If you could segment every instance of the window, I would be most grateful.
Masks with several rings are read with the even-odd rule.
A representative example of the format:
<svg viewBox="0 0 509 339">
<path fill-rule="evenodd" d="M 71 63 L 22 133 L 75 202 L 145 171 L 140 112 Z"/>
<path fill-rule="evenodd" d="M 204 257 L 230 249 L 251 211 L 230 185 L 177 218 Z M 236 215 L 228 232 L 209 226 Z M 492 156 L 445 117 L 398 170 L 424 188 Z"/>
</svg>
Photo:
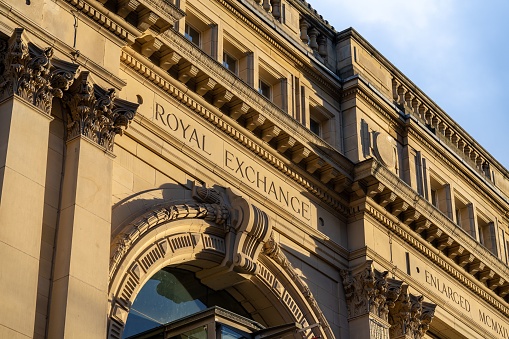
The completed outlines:
<svg viewBox="0 0 509 339">
<path fill-rule="evenodd" d="M 201 36 L 200 32 L 188 24 L 186 22 L 185 27 L 185 32 L 184 36 L 190 41 L 194 44 L 199 47 L 201 47 Z"/>
<path fill-rule="evenodd" d="M 477 219 L 477 223 L 479 234 L 479 240 L 480 244 L 487 248 L 491 252 L 495 255 L 498 255 L 496 241 L 495 226 L 493 222 L 487 220 L 479 215 L 478 215 Z"/>
<path fill-rule="evenodd" d="M 267 98 L 267 99 L 272 100 L 272 86 L 268 84 L 264 81 L 260 79 L 259 81 L 259 85 L 258 92 Z"/>
<path fill-rule="evenodd" d="M 258 74 L 259 78 L 258 89 L 260 94 L 261 94 L 270 100 L 278 107 L 282 110 L 286 112 L 288 111 L 288 86 L 287 79 L 283 75 L 273 68 L 274 64 L 271 65 L 260 59 L 259 62 L 259 66 Z"/>
<path fill-rule="evenodd" d="M 184 35 L 186 39 L 190 41 L 208 55 L 218 61 L 218 26 L 212 19 L 193 6 L 188 0 L 185 4 L 186 17 L 185 15 L 185 26 L 183 23 L 182 25 L 180 33 Z"/>
<path fill-rule="evenodd" d="M 320 98 L 312 96 L 308 97 L 309 103 L 309 121 L 304 123 L 309 129 L 313 133 L 332 145 L 335 145 L 336 138 L 335 133 L 334 118 L 334 114 L 330 110 L 325 107 L 326 102 Z"/>
<path fill-rule="evenodd" d="M 432 176 L 430 173 L 429 184 L 430 182 L 429 200 L 432 204 L 434 206 L 452 220 L 453 220 L 453 215 L 451 198 L 450 185 L 444 182 L 436 176 Z"/>
<path fill-rule="evenodd" d="M 225 52 L 223 54 L 223 66 L 233 73 L 237 75 L 238 75 L 238 62 L 236 58 Z"/>
<path fill-rule="evenodd" d="M 129 312 L 123 336 L 125 338 L 159 326 L 166 323 L 174 321 L 214 306 L 219 306 L 246 318 L 251 317 L 244 309 L 230 294 L 223 290 L 215 291 L 202 284 L 195 276 L 193 272 L 172 268 L 164 268 L 155 274 L 143 287 L 138 294 Z"/>
<path fill-rule="evenodd" d="M 468 202 L 467 200 L 463 198 L 455 191 L 454 193 L 455 197 L 454 196 L 455 221 L 457 225 L 468 233 L 469 235 L 475 239 L 476 237 L 475 227 L 473 222 L 474 220 L 472 203 Z"/>
<path fill-rule="evenodd" d="M 223 66 L 239 77 L 241 79 L 250 86 L 255 87 L 254 78 L 254 69 L 253 62 L 254 64 L 253 54 L 251 50 L 228 32 L 223 30 L 223 56 L 222 60 Z"/>
<path fill-rule="evenodd" d="M 312 118 L 310 120 L 310 131 L 317 135 L 317 136 L 321 136 L 321 132 L 320 123 Z"/>
</svg>

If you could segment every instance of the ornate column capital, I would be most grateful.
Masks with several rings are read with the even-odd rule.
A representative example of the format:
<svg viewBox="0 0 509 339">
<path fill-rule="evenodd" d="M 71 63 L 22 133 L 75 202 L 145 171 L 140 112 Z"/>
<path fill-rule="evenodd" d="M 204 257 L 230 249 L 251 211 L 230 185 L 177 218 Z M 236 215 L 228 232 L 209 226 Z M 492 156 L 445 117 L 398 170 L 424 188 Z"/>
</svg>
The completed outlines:
<svg viewBox="0 0 509 339">
<path fill-rule="evenodd" d="M 2 63 L 0 67 L 0 100 L 11 95 L 16 95 L 26 100 L 49 115 L 51 113 L 52 101 L 54 97 L 62 98 L 63 91 L 67 90 L 75 76 L 78 66 L 71 63 L 53 58 L 53 49 L 50 47 L 42 49 L 31 43 L 28 43 L 22 28 L 16 28 L 8 41 L 0 41 L 0 62 Z"/>
<path fill-rule="evenodd" d="M 366 263 L 352 270 L 340 270 L 343 282 L 348 309 L 349 318 L 353 318 L 367 314 L 373 315 L 387 322 L 388 318 L 389 309 L 394 306 L 394 302 L 398 297 L 401 290 L 402 281 L 388 278 L 389 271 L 380 272 L 372 267 L 372 261 L 367 261 Z"/>
<path fill-rule="evenodd" d="M 403 285 L 401 292 L 398 297 L 393 308 L 389 311 L 390 335 L 391 338 L 402 338 L 421 339 L 429 328 L 429 326 L 434 316 L 436 305 L 428 302 L 423 302 L 424 296 L 418 296 L 408 293 L 408 285 Z"/>
<path fill-rule="evenodd" d="M 104 89 L 96 84 L 92 85 L 89 78 L 89 72 L 83 71 L 65 94 L 64 99 L 65 106 L 68 108 L 68 139 L 71 139 L 79 135 L 83 135 L 109 151 L 113 151 L 114 139 L 117 134 L 122 135 L 124 129 L 126 129 L 133 118 L 139 105 L 128 101 L 116 98 L 115 89 Z"/>
</svg>

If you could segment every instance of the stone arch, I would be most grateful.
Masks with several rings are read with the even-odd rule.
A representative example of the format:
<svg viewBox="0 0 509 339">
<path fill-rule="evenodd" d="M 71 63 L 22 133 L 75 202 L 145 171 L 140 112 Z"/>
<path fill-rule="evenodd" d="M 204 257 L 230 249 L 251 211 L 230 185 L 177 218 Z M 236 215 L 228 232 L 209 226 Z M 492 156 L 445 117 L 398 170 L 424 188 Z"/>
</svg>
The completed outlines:
<svg viewBox="0 0 509 339">
<path fill-rule="evenodd" d="M 272 227 L 269 217 L 263 211 L 229 189 L 223 195 L 216 190 L 194 187 L 192 200 L 162 205 L 143 215 L 124 228 L 114 240 L 110 265 L 108 325 L 108 338 L 120 338 L 131 306 L 139 290 L 153 274 L 164 267 L 171 266 L 192 270 L 204 284 L 214 289 L 226 289 L 235 293 L 237 299 L 255 311 L 258 298 L 252 296 L 253 292 L 265 302 L 269 302 L 273 306 L 255 313 L 269 324 L 275 313 L 280 317 L 279 321 L 300 323 L 304 329 L 295 337 L 313 337 L 334 338 L 325 318 L 309 289 L 296 272 L 271 235 Z"/>
</svg>

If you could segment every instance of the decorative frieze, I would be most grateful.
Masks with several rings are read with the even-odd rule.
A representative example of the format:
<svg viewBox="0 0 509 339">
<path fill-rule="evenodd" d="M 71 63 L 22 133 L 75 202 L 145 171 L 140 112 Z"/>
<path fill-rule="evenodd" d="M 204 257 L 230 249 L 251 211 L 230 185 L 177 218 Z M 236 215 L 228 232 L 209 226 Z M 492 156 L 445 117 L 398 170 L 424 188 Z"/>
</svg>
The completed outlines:
<svg viewBox="0 0 509 339">
<path fill-rule="evenodd" d="M 113 151 L 114 137 L 118 134 L 122 135 L 123 129 L 128 127 L 136 112 L 138 105 L 121 99 L 115 98 L 115 89 L 110 89 L 106 90 L 97 85 L 92 85 L 89 79 L 89 72 L 85 71 L 76 79 L 64 96 L 63 101 L 68 110 L 68 122 L 67 126 L 69 139 L 82 135 L 95 142 L 109 151 Z"/>
<path fill-rule="evenodd" d="M 74 79 L 78 66 L 58 59 L 52 59 L 54 50 L 50 47 L 42 49 L 27 41 L 22 28 L 16 28 L 12 36 L 7 42 L 0 41 L 0 61 L 2 64 L 0 76 L 0 100 L 11 95 L 16 95 L 26 100 L 49 115 L 51 113 L 52 101 L 54 97 L 62 98 L 63 92 L 67 89 Z"/>
</svg>

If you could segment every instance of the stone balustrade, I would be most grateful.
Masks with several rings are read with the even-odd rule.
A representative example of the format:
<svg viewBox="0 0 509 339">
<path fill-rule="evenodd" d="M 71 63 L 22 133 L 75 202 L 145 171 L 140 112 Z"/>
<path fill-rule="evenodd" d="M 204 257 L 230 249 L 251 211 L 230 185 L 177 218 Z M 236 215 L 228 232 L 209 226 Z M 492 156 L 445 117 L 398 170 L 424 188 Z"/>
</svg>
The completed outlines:
<svg viewBox="0 0 509 339">
<path fill-rule="evenodd" d="M 456 127 L 453 121 L 442 112 L 438 111 L 428 100 L 412 89 L 400 79 L 393 77 L 392 82 L 392 87 L 393 99 L 397 106 L 403 111 L 410 114 L 426 125 L 439 139 L 443 141 L 456 151 L 458 155 L 468 163 L 478 172 L 490 180 L 493 180 L 490 168 L 490 163 L 483 154 L 485 152 L 470 141 L 468 136 Z"/>
</svg>

